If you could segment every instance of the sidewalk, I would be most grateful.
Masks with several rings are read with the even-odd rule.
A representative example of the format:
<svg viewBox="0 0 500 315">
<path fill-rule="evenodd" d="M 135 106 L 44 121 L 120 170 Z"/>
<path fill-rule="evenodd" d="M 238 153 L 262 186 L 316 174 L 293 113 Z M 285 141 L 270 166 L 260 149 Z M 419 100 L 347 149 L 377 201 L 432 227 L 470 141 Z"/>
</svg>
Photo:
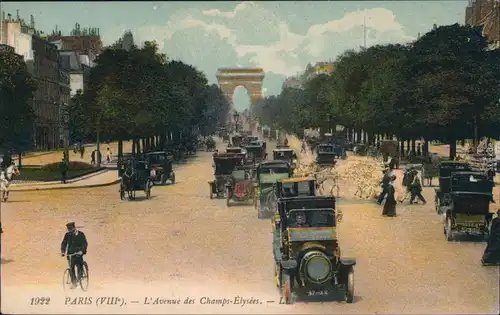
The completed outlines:
<svg viewBox="0 0 500 315">
<path fill-rule="evenodd" d="M 88 188 L 106 186 L 114 185 L 122 179 L 118 176 L 118 172 L 115 170 L 106 169 L 101 171 L 71 180 L 68 180 L 66 184 L 62 184 L 60 181 L 54 182 L 31 183 L 21 184 L 12 184 L 9 189 L 12 191 L 21 192 L 43 190 L 56 190 L 65 189 Z"/>
</svg>

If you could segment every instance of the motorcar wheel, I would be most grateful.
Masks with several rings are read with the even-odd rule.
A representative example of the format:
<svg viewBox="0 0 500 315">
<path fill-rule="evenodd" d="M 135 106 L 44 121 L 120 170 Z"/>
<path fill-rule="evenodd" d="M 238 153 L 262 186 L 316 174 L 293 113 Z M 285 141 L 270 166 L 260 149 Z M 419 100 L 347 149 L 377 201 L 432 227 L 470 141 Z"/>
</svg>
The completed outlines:
<svg viewBox="0 0 500 315">
<path fill-rule="evenodd" d="M 448 215 L 446 218 L 445 225 L 445 234 L 448 242 L 453 240 L 452 223 L 451 219 Z"/>
<path fill-rule="evenodd" d="M 293 304 L 292 295 L 292 284 L 290 275 L 286 273 L 285 272 L 282 276 L 282 286 L 281 290 L 282 294 L 282 299 L 283 303 L 288 304 Z"/>
<path fill-rule="evenodd" d="M 345 292 L 345 296 L 344 298 L 347 303 L 353 303 L 354 297 L 354 270 L 352 266 L 347 270 L 346 275 Z"/>
</svg>

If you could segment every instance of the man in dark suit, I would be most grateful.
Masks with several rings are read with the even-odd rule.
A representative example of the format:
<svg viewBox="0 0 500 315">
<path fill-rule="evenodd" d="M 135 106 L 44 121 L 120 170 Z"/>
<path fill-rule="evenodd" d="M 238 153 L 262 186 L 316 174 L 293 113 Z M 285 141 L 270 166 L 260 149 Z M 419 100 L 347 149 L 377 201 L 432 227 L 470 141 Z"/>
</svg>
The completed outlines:
<svg viewBox="0 0 500 315">
<path fill-rule="evenodd" d="M 75 222 L 71 222 L 67 224 L 66 223 L 67 231 L 64 236 L 63 240 L 61 244 L 61 256 L 64 257 L 67 253 L 67 258 L 70 262 L 70 275 L 72 283 L 72 289 L 76 288 L 77 279 L 75 273 L 75 265 L 78 269 L 79 276 L 83 276 L 83 257 L 86 253 L 88 244 L 84 233 L 76 229 Z"/>
</svg>

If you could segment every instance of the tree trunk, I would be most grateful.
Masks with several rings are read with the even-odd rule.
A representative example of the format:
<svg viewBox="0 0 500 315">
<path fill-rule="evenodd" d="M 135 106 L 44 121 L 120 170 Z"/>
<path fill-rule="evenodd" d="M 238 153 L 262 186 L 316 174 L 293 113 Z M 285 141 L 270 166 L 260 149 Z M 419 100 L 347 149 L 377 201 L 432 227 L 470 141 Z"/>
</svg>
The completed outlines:
<svg viewBox="0 0 500 315">
<path fill-rule="evenodd" d="M 118 173 L 120 177 L 122 176 L 122 172 L 123 156 L 123 141 L 121 137 L 118 141 L 118 161 L 117 163 Z"/>
<path fill-rule="evenodd" d="M 416 140 L 414 139 L 412 140 L 411 141 L 411 151 L 414 156 L 416 153 Z"/>
<path fill-rule="evenodd" d="M 400 153 L 401 157 L 407 156 L 405 154 L 404 140 L 400 138 L 399 137 Z"/>
<path fill-rule="evenodd" d="M 137 143 L 135 138 L 133 138 L 132 141 L 132 155 L 134 155 L 134 157 L 137 153 Z"/>
<path fill-rule="evenodd" d="M 423 151 L 423 155 L 426 156 L 430 155 L 429 154 L 429 141 L 426 139 L 424 139 Z"/>
<path fill-rule="evenodd" d="M 22 167 L 22 156 L 23 152 L 21 150 L 18 154 L 18 168 L 21 169 Z"/>
<path fill-rule="evenodd" d="M 100 131 L 99 129 L 97 130 L 96 141 L 97 150 L 96 155 L 96 163 L 98 168 L 102 167 L 101 166 L 101 161 L 100 144 Z"/>
<path fill-rule="evenodd" d="M 449 143 L 449 158 L 450 160 L 454 160 L 456 156 L 457 144 L 455 139 L 452 139 Z"/>
</svg>

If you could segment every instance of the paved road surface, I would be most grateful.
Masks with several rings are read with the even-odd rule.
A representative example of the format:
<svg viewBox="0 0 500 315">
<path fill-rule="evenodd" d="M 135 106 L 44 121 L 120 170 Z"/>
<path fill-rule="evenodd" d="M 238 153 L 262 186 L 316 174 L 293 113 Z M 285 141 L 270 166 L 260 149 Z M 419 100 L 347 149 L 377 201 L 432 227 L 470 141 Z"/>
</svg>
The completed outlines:
<svg viewBox="0 0 500 315">
<path fill-rule="evenodd" d="M 278 292 L 273 281 L 273 264 L 270 221 L 258 219 L 252 206 L 225 207 L 225 200 L 209 200 L 207 181 L 212 178 L 211 155 L 201 152 L 196 162 L 177 168 L 177 185 L 165 187 L 154 187 L 152 199 L 135 201 L 119 201 L 118 186 L 78 190 L 13 193 L 9 203 L 2 206 L 2 221 L 5 232 L 2 239 L 2 313 L 86 313 L 294 313 L 341 314 L 393 313 L 454 313 L 473 314 L 498 313 L 498 269 L 481 267 L 479 261 L 486 244 L 471 242 L 447 243 L 444 239 L 440 220 L 431 207 L 399 207 L 397 219 L 380 217 L 381 209 L 370 203 L 341 203 L 345 221 L 338 227 L 343 255 L 357 258 L 355 277 L 356 296 L 354 305 L 341 302 L 313 303 L 299 302 L 293 305 L 280 305 Z M 74 291 L 68 298 L 92 297 L 91 305 L 65 305 L 66 298 L 62 288 L 62 275 L 67 262 L 57 254 L 67 221 L 76 221 L 86 234 L 90 243 L 87 258 L 90 268 L 90 292 Z M 237 297 L 258 300 L 258 304 L 244 305 L 202 305 L 203 297 L 233 300 Z M 104 296 L 123 297 L 128 303 L 123 306 L 96 306 L 97 299 Z M 180 304 L 143 305 L 147 297 L 180 300 Z M 49 305 L 30 306 L 31 297 L 50 297 Z M 184 304 L 187 298 L 193 299 L 193 304 Z"/>
</svg>

